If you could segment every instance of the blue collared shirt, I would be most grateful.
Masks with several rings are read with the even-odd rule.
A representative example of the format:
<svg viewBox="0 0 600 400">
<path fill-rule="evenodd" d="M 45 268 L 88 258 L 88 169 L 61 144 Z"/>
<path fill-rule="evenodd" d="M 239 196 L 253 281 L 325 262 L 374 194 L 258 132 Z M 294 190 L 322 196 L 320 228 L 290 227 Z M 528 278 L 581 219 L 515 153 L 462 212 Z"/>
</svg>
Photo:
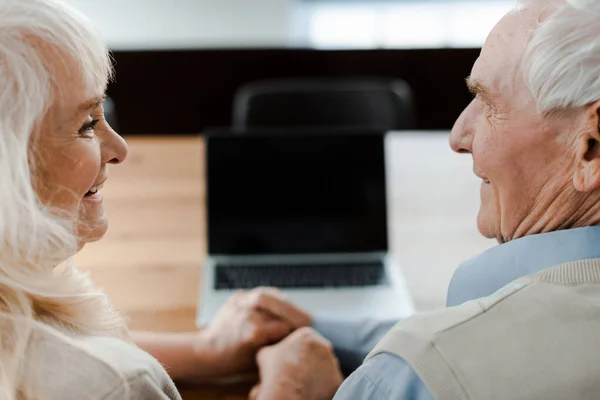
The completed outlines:
<svg viewBox="0 0 600 400">
<path fill-rule="evenodd" d="M 488 296 L 517 279 L 563 263 L 593 258 L 600 258 L 600 227 L 587 227 L 524 237 L 493 248 L 462 264 L 453 276 L 448 292 L 447 305 L 454 306 L 478 298 Z M 381 399 L 398 400 L 434 400 L 433 396 L 409 364 L 399 357 L 388 353 L 382 353 L 369 360 L 351 375 L 343 384 L 333 400 L 377 400 Z M 378 324 L 366 324 L 365 332 L 370 332 L 364 344 L 359 344 L 358 350 L 363 351 L 377 341 L 376 336 L 394 326 L 389 320 Z"/>
</svg>

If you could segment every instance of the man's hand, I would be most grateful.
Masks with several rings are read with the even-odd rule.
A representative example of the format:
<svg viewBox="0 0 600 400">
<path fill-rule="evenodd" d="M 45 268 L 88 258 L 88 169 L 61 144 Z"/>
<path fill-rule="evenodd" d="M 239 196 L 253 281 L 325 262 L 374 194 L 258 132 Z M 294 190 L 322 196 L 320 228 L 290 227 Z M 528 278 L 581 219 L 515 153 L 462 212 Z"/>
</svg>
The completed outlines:
<svg viewBox="0 0 600 400">
<path fill-rule="evenodd" d="M 255 370 L 256 366 L 255 356 L 257 351 L 264 346 L 278 342 L 300 327 L 310 326 L 313 322 L 310 316 L 286 300 L 282 293 L 276 289 L 268 288 L 259 288 L 251 291 L 240 291 L 233 295 L 221 309 L 210 325 L 200 332 L 196 354 L 203 360 L 202 364 L 208 366 L 218 377 L 229 376 L 251 372 Z"/>
<path fill-rule="evenodd" d="M 331 400 L 343 380 L 338 361 L 333 354 L 332 344 L 310 328 L 300 328 L 278 344 L 263 348 L 258 352 L 257 357 L 261 382 L 254 387 L 250 395 L 250 400 Z"/>
</svg>

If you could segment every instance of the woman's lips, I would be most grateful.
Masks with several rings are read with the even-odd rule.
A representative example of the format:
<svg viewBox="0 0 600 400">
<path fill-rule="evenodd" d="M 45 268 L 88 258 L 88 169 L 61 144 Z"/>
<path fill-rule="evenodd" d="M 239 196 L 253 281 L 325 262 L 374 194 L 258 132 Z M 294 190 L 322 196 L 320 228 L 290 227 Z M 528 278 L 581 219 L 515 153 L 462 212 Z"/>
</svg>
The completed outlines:
<svg viewBox="0 0 600 400">
<path fill-rule="evenodd" d="M 105 180 L 100 183 L 90 188 L 90 189 L 84 196 L 84 200 L 87 200 L 97 202 L 102 201 L 102 195 L 101 190 L 103 186 Z"/>
<path fill-rule="evenodd" d="M 94 202 L 96 203 L 104 201 L 103 200 L 102 192 L 98 191 L 94 193 L 92 193 L 88 192 L 83 198 L 84 201 Z"/>
<path fill-rule="evenodd" d="M 83 196 L 86 197 L 93 196 L 103 188 L 103 183 L 105 182 L 103 182 L 101 183 L 90 188 L 90 190 Z"/>
</svg>

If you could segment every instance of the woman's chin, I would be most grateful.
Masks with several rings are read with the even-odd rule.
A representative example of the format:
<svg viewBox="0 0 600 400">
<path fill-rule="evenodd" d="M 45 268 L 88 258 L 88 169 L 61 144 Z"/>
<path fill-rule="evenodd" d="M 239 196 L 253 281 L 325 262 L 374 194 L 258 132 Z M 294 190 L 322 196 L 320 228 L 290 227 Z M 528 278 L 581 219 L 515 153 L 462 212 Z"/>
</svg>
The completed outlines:
<svg viewBox="0 0 600 400">
<path fill-rule="evenodd" d="M 77 235 L 78 241 L 78 249 L 81 250 L 87 243 L 91 243 L 99 240 L 103 238 L 106 233 L 108 229 L 108 220 L 104 217 L 92 224 L 87 223 L 85 224 L 80 224 Z"/>
</svg>

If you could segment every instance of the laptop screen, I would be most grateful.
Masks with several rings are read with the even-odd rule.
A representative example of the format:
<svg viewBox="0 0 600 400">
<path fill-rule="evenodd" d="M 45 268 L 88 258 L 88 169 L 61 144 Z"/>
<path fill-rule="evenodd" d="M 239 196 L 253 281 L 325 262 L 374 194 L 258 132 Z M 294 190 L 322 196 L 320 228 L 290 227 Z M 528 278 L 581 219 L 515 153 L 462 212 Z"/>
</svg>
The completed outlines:
<svg viewBox="0 0 600 400">
<path fill-rule="evenodd" d="M 387 221 L 384 150 L 384 137 L 382 133 L 306 134 L 284 134 L 212 135 L 207 138 L 207 170 L 208 242 L 210 254 L 235 255 L 304 254 L 371 252 L 387 250 Z"/>
</svg>

